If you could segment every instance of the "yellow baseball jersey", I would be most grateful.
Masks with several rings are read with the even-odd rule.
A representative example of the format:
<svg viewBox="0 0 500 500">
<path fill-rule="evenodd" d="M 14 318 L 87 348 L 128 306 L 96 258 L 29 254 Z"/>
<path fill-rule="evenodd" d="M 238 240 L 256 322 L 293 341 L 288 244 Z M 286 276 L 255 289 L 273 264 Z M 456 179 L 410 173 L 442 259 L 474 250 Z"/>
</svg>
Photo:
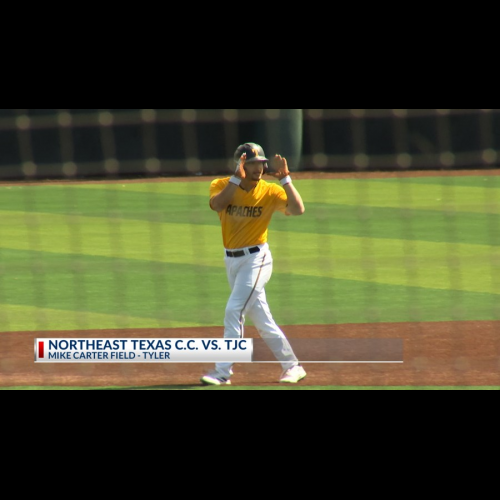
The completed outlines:
<svg viewBox="0 0 500 500">
<path fill-rule="evenodd" d="M 260 180 L 256 187 L 248 193 L 239 186 L 232 200 L 226 209 L 218 214 L 221 221 L 224 247 L 229 250 L 245 248 L 266 243 L 268 238 L 268 227 L 274 212 L 279 211 L 285 213 L 288 202 L 286 193 L 282 186 Z M 210 199 L 223 191 L 228 184 L 230 178 L 215 179 L 210 185 Z"/>
</svg>

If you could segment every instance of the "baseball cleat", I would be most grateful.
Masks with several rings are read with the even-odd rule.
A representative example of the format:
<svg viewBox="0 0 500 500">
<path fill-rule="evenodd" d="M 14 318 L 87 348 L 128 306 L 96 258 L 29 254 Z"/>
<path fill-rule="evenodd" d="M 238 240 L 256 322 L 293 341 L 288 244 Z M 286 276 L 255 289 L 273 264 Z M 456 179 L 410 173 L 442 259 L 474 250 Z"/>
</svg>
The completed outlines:
<svg viewBox="0 0 500 500">
<path fill-rule="evenodd" d="M 299 382 L 305 378 L 307 374 L 302 366 L 298 365 L 286 371 L 281 375 L 280 383 L 284 383 L 295 384 Z"/>
<path fill-rule="evenodd" d="M 204 376 L 199 380 L 205 385 L 218 386 L 227 385 L 231 385 L 231 384 L 230 380 L 220 376 L 216 374 L 209 374 Z"/>
</svg>

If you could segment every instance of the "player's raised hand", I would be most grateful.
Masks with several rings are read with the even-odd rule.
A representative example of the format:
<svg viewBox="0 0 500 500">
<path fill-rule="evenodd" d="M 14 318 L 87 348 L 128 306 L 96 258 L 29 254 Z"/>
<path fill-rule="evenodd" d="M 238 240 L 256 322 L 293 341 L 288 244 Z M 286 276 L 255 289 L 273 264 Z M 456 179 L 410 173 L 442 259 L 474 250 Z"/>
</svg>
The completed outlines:
<svg viewBox="0 0 500 500">
<path fill-rule="evenodd" d="M 241 157 L 239 162 L 236 167 L 235 172 L 235 176 L 241 179 L 245 179 L 246 177 L 246 173 L 244 169 L 246 162 L 247 156 L 245 152 Z"/>
<path fill-rule="evenodd" d="M 280 155 L 275 155 L 275 157 L 273 160 L 273 167 L 272 171 L 269 171 L 268 174 L 278 179 L 279 180 L 283 179 L 289 175 L 290 173 L 287 162 L 286 158 L 285 158 Z"/>
</svg>

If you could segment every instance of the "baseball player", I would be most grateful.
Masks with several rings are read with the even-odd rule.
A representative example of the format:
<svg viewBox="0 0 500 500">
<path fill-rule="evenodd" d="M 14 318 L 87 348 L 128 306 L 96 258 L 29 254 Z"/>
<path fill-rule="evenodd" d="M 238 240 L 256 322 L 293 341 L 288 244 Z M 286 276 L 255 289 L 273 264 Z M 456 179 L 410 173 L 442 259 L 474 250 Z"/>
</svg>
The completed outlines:
<svg viewBox="0 0 500 500">
<path fill-rule="evenodd" d="M 286 158 L 276 154 L 274 172 L 269 171 L 267 159 L 261 146 L 254 143 L 245 143 L 237 148 L 234 158 L 236 163 L 235 174 L 231 177 L 213 180 L 210 187 L 210 207 L 220 216 L 227 274 L 231 290 L 231 294 L 226 307 L 224 325 L 224 338 L 243 338 L 245 319 L 249 317 L 283 368 L 280 383 L 297 383 L 306 377 L 306 373 L 296 357 L 285 335 L 274 321 L 266 298 L 265 287 L 272 275 L 273 259 L 268 243 L 268 227 L 275 211 L 280 211 L 287 215 L 299 216 L 305 212 L 303 201 L 292 182 Z M 230 385 L 233 363 L 217 363 L 214 371 L 202 377 L 201 382 L 205 385 Z M 277 178 L 281 185 L 262 180 L 264 173 Z"/>
</svg>

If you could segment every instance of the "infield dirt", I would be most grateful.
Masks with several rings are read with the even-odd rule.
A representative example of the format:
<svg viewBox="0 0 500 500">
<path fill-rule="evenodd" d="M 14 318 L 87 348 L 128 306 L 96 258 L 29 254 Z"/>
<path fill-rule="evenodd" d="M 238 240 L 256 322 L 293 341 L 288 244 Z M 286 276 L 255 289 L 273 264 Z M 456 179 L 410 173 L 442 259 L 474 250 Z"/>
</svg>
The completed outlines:
<svg viewBox="0 0 500 500">
<path fill-rule="evenodd" d="M 500 321 L 466 321 L 462 322 L 354 324 L 332 325 L 310 325 L 282 327 L 289 338 L 330 339 L 402 339 L 404 343 L 404 359 L 402 364 L 303 364 L 309 376 L 299 384 L 307 386 L 500 386 Z M 64 364 L 34 363 L 34 338 L 222 338 L 221 327 L 177 329 L 117 330 L 36 332 L 12 332 L 0 334 L 0 387 L 24 386 L 139 387 L 197 386 L 201 376 L 214 365 L 202 364 L 126 364 Z M 240 363 L 234 369 L 233 385 L 248 386 L 279 386 L 280 364 L 252 364 Z M 247 327 L 247 338 L 259 338 L 254 328 Z"/>
</svg>

